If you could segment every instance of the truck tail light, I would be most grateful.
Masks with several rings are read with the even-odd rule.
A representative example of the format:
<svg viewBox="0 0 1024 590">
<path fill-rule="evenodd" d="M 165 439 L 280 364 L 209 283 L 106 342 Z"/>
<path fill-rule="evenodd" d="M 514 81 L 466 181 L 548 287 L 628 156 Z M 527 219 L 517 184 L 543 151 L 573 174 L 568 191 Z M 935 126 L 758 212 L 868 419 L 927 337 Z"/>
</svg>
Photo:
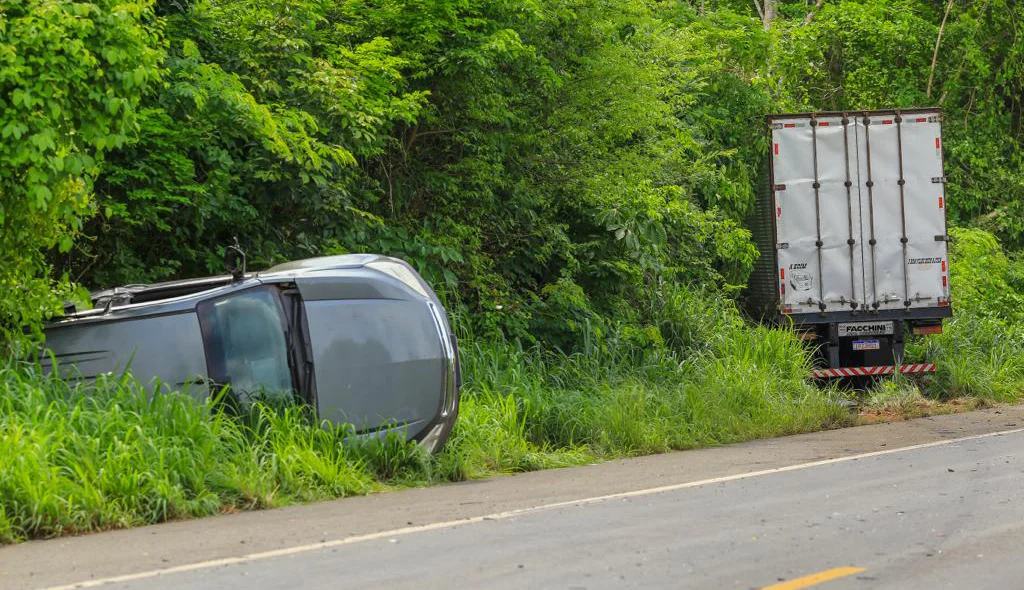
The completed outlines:
<svg viewBox="0 0 1024 590">
<path fill-rule="evenodd" d="M 920 335 L 941 334 L 943 331 L 943 326 L 941 325 L 917 326 L 913 327 L 913 333 L 916 335 Z"/>
</svg>

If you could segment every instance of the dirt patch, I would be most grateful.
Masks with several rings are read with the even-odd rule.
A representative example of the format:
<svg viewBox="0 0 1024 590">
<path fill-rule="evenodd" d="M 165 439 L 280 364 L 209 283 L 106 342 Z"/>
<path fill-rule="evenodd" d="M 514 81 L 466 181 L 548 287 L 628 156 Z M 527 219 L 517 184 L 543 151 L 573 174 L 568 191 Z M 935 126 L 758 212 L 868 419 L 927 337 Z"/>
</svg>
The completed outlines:
<svg viewBox="0 0 1024 590">
<path fill-rule="evenodd" d="M 962 413 L 989 407 L 992 405 L 976 398 L 963 397 L 942 401 L 933 400 L 921 397 L 916 398 L 905 402 L 891 403 L 878 406 L 870 406 L 861 408 L 858 414 L 858 424 L 871 424 L 889 422 L 896 422 L 916 418 L 947 414 Z"/>
</svg>

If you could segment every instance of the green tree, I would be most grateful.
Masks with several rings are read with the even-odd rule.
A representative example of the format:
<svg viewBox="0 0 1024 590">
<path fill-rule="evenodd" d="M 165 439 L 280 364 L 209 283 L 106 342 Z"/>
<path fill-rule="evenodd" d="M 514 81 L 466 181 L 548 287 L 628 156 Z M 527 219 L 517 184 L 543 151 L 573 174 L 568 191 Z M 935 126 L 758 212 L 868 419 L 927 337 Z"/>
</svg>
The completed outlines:
<svg viewBox="0 0 1024 590">
<path fill-rule="evenodd" d="M 407 258 L 448 298 L 468 310 L 478 331 L 496 330 L 565 347 L 577 346 L 583 330 L 604 330 L 616 323 L 655 325 L 661 284 L 692 283 L 736 294 L 756 256 L 743 228 L 766 155 L 763 115 L 780 111 L 942 106 L 946 111 L 945 140 L 952 220 L 985 226 L 1010 243 L 1024 246 L 1024 161 L 1021 155 L 1021 8 L 1006 0 L 770 0 L 690 0 L 565 0 L 514 2 L 506 0 L 197 1 L 160 5 L 167 45 L 165 83 L 148 94 L 138 110 L 139 136 L 107 155 L 95 189 L 99 213 L 61 264 L 95 286 L 219 272 L 222 247 L 238 235 L 254 266 L 328 252 L 375 251 Z"/>
<path fill-rule="evenodd" d="M 89 195 L 103 152 L 124 145 L 135 131 L 135 109 L 146 88 L 159 78 L 160 44 L 149 1 L 97 0 L 89 3 L 64 0 L 1 0 L 0 5 L 0 339 L 10 341 L 20 336 L 22 326 L 37 326 L 39 321 L 60 308 L 59 294 L 67 291 L 68 282 L 49 280 L 44 254 L 49 249 L 69 250 L 84 218 L 94 209 Z"/>
<path fill-rule="evenodd" d="M 166 85 L 144 101 L 139 139 L 109 156 L 96 190 L 102 212 L 85 230 L 99 241 L 83 241 L 76 252 L 63 263 L 69 268 L 90 267 L 85 279 L 94 284 L 148 281 L 219 271 L 223 247 L 237 235 L 255 265 L 264 266 L 278 259 L 322 253 L 323 243 L 345 227 L 375 219 L 363 211 L 361 167 L 379 157 L 396 121 L 412 121 L 423 100 L 423 93 L 406 92 L 399 68 L 406 62 L 396 57 L 388 40 L 377 37 L 354 37 L 346 23 L 355 9 L 322 0 L 265 2 L 230 0 L 226 2 L 198 1 L 165 16 L 168 44 Z"/>
</svg>

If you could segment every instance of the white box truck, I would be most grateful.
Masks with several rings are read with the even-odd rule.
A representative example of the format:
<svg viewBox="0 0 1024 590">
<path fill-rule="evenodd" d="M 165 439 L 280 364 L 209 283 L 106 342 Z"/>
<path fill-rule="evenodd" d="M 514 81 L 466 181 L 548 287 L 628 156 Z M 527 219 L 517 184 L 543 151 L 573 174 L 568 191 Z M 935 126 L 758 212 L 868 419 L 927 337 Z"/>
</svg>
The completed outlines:
<svg viewBox="0 0 1024 590">
<path fill-rule="evenodd" d="M 767 118 L 770 136 L 769 166 L 750 226 L 761 255 L 753 273 L 747 293 L 748 309 L 768 322 L 794 326 L 803 339 L 816 343 L 820 362 L 813 375 L 820 378 L 932 372 L 933 364 L 902 364 L 904 338 L 908 334 L 941 333 L 942 319 L 951 316 L 941 127 L 942 115 L 938 108 L 772 115 Z"/>
</svg>

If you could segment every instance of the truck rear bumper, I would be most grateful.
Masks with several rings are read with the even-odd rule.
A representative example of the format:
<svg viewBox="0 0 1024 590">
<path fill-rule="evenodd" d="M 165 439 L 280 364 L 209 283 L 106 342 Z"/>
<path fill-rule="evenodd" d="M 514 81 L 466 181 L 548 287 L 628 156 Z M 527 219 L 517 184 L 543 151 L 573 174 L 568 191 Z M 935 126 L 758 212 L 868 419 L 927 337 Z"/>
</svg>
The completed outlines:
<svg viewBox="0 0 1024 590">
<path fill-rule="evenodd" d="M 940 319 L 953 316 L 951 306 L 936 306 L 917 308 L 881 310 L 875 311 L 852 310 L 848 311 L 832 311 L 825 314 L 817 313 L 805 313 L 779 314 L 777 321 L 784 325 L 791 321 L 796 326 L 845 322 L 865 322 L 895 320 L 902 320 L 906 321 Z"/>
<path fill-rule="evenodd" d="M 902 374 L 934 373 L 936 369 L 934 364 L 925 363 L 903 365 L 898 367 L 890 365 L 823 369 L 814 370 L 812 374 L 815 379 L 824 379 L 845 377 L 890 375 L 898 372 Z"/>
</svg>

